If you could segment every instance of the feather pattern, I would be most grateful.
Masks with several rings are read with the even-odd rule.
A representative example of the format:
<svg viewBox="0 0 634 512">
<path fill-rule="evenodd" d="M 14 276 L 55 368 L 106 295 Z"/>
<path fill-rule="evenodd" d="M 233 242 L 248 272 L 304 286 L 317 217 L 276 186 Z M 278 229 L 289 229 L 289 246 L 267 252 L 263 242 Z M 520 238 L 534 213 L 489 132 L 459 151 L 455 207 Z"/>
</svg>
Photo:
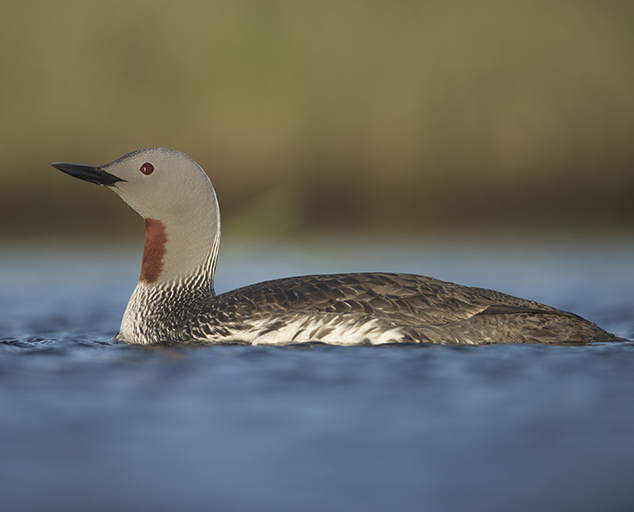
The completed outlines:
<svg viewBox="0 0 634 512">
<path fill-rule="evenodd" d="M 137 319 L 136 335 L 143 343 L 196 341 L 209 343 L 228 342 L 259 344 L 318 342 L 337 344 L 377 344 L 401 342 L 416 342 L 442 344 L 543 343 L 581 343 L 615 340 L 613 336 L 592 323 L 572 314 L 541 304 L 490 290 L 463 286 L 419 275 L 384 273 L 362 273 L 354 274 L 317 275 L 271 280 L 214 296 L 206 280 L 167 287 L 146 286 L 138 298 L 144 310 L 154 312 Z"/>
</svg>

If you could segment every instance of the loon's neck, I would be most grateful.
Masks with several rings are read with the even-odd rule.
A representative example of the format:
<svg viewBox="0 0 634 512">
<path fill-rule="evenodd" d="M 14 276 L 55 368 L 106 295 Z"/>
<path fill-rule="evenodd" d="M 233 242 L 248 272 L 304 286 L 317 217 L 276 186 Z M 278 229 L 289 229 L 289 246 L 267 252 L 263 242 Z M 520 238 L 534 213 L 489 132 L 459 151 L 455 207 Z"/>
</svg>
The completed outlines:
<svg viewBox="0 0 634 512">
<path fill-rule="evenodd" d="M 139 281 L 147 284 L 168 285 L 199 276 L 203 272 L 210 280 L 210 285 L 213 293 L 213 278 L 217 259 L 220 237 L 220 223 L 219 216 L 209 215 L 208 218 L 196 219 L 196 223 L 186 221 L 166 223 L 160 220 L 145 218 L 145 240 L 141 272 Z"/>
<path fill-rule="evenodd" d="M 154 219 L 146 218 L 145 243 L 140 278 L 125 311 L 117 339 L 123 341 L 143 344 L 188 339 L 187 331 L 192 315 L 215 295 L 213 282 L 220 238 L 220 219 L 217 207 L 208 209 L 205 214 L 179 222 L 167 223 Z"/>
</svg>

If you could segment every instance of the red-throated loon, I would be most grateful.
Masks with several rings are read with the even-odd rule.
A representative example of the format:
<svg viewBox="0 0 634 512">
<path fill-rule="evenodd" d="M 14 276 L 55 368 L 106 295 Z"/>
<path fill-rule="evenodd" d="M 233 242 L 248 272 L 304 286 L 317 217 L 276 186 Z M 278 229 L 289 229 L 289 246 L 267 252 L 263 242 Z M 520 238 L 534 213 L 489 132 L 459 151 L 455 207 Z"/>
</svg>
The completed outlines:
<svg viewBox="0 0 634 512">
<path fill-rule="evenodd" d="M 165 148 L 151 148 L 132 152 L 104 166 L 92 166 L 60 162 L 50 164 L 73 177 L 110 188 L 145 219 L 145 243 L 140 278 L 125 311 L 117 339 L 123 342 L 145 344 L 228 343 L 275 344 L 309 342 L 340 344 L 376 344 L 402 342 L 481 345 L 499 343 L 536 343 L 561 344 L 615 341 L 620 339 L 578 316 L 545 305 L 490 290 L 463 286 L 422 276 L 406 274 L 370 273 L 303 276 L 264 282 L 216 295 L 213 284 L 220 239 L 220 212 L 214 189 L 208 177 L 199 165 L 185 154 Z"/>
</svg>

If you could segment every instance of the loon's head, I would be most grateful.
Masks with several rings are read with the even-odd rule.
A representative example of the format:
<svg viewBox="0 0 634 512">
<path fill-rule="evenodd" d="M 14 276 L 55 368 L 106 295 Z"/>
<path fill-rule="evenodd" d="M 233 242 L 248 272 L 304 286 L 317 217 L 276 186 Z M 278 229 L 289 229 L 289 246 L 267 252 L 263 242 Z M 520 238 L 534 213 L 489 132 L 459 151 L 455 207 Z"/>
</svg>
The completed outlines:
<svg viewBox="0 0 634 512">
<path fill-rule="evenodd" d="M 128 204 L 143 217 L 169 222 L 178 220 L 188 222 L 209 201 L 216 202 L 215 194 L 208 176 L 196 162 L 181 152 L 164 148 L 149 148 L 132 152 L 106 165 L 94 166 L 61 162 L 51 163 L 54 167 L 70 175 L 86 181 L 111 188 Z"/>
</svg>

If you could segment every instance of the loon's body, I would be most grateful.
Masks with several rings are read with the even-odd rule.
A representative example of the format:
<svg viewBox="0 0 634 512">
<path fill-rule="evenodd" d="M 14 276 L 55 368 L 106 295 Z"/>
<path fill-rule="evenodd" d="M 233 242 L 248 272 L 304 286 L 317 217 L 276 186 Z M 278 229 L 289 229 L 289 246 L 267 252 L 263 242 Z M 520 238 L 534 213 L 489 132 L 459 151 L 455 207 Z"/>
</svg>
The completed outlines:
<svg viewBox="0 0 634 512">
<path fill-rule="evenodd" d="M 263 282 L 218 295 L 214 291 L 213 281 L 220 238 L 220 214 L 214 189 L 204 171 L 185 154 L 163 148 L 151 148 L 130 153 L 103 167 L 54 162 L 54 167 L 81 179 L 111 188 L 145 219 L 146 236 L 140 280 L 126 309 L 117 339 L 124 342 L 145 344 L 230 343 L 282 343 L 319 342 L 337 344 L 376 344 L 401 342 L 478 345 L 500 343 L 574 344 L 615 341 L 620 339 L 578 316 L 545 305 L 489 290 L 463 286 L 422 276 L 406 274 L 371 273 L 304 276 Z"/>
</svg>

